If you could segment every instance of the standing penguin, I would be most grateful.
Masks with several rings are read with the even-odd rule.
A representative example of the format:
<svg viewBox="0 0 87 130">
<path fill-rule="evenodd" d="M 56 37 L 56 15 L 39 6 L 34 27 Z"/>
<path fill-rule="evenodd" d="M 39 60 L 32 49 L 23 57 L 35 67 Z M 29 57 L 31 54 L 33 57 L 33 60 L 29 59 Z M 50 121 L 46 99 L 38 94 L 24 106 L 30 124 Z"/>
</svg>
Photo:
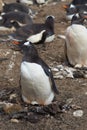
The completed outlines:
<svg viewBox="0 0 87 130">
<path fill-rule="evenodd" d="M 29 104 L 34 104 L 32 105 L 36 104 L 45 105 L 51 104 L 52 100 L 53 102 L 54 97 L 54 93 L 58 94 L 58 90 L 55 84 L 51 70 L 48 66 L 38 55 L 38 53 L 36 49 L 33 44 L 29 42 L 25 42 L 23 46 L 24 57 L 23 58 L 21 65 L 21 82 L 20 80 L 21 85 L 21 89 L 22 97 L 23 101 Z"/>
<path fill-rule="evenodd" d="M 65 53 L 68 61 L 71 65 L 75 67 L 80 67 L 78 68 L 83 67 L 87 67 L 87 28 L 81 24 L 84 22 L 84 18 L 77 18 L 75 15 L 72 20 L 72 23 L 66 30 L 65 46 Z"/>
</svg>

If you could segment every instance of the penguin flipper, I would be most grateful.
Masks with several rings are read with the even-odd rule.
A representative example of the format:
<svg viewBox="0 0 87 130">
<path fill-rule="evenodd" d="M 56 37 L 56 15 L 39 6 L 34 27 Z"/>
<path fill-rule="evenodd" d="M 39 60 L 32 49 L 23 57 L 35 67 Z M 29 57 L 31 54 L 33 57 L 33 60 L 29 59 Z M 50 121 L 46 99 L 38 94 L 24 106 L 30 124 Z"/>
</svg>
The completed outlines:
<svg viewBox="0 0 87 130">
<path fill-rule="evenodd" d="M 51 70 L 48 66 L 43 60 L 42 62 L 42 66 L 44 70 L 44 71 L 49 78 L 52 84 L 51 86 L 53 91 L 57 94 L 59 94 L 59 93 L 58 89 L 54 81 L 53 75 Z"/>
<path fill-rule="evenodd" d="M 69 61 L 67 53 L 67 46 L 65 41 L 64 51 L 65 55 L 65 63 L 70 66 L 72 67 L 72 66 Z"/>
</svg>

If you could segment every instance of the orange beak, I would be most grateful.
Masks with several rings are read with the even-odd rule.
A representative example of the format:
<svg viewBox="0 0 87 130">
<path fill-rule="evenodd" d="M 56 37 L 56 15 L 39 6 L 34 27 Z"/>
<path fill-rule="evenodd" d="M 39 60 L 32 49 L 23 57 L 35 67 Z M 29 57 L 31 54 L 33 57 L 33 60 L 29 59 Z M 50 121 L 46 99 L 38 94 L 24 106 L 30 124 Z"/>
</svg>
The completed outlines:
<svg viewBox="0 0 87 130">
<path fill-rule="evenodd" d="M 12 43 L 17 45 L 20 44 L 18 41 L 14 41 L 14 39 Z"/>
<path fill-rule="evenodd" d="M 63 8 L 66 9 L 70 6 L 67 5 L 63 5 Z"/>
</svg>

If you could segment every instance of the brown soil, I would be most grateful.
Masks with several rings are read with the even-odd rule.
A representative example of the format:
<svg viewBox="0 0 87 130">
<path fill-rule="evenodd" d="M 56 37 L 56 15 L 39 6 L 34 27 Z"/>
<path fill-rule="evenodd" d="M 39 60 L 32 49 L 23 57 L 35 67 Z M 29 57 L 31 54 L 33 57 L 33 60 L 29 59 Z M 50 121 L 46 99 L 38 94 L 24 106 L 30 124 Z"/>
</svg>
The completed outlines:
<svg viewBox="0 0 87 130">
<path fill-rule="evenodd" d="M 82 117 L 74 117 L 73 115 L 73 111 L 75 110 L 70 110 L 65 113 L 60 114 L 56 114 L 58 115 L 54 117 L 54 116 L 43 117 L 41 120 L 36 123 L 31 123 L 28 121 L 23 120 L 19 120 L 19 123 L 12 123 L 7 117 L 7 115 L 0 115 L 0 130 L 46 130 L 86 130 L 87 128 L 87 84 L 87 80 L 82 78 L 78 78 L 74 79 L 64 78 L 66 79 L 58 80 L 60 79 L 55 80 L 60 92 L 58 96 L 56 96 L 57 101 L 61 103 L 64 102 L 65 102 L 69 99 L 72 99 L 72 104 L 74 104 L 81 107 L 81 111 L 82 109 L 84 113 Z M 62 4 L 63 6 L 64 2 L 58 2 L 58 4 L 54 5 L 50 4 L 41 8 L 37 7 L 36 5 L 30 7 L 32 8 L 39 11 L 39 13 L 34 21 L 37 22 L 42 22 L 44 21 L 46 16 L 51 14 L 55 16 L 55 31 L 56 37 L 54 41 L 50 43 L 46 43 L 46 50 L 44 51 L 41 46 L 37 46 L 38 51 L 40 55 L 49 66 L 53 64 L 63 64 L 65 60 L 64 59 L 64 41 L 60 39 L 57 38 L 58 33 L 59 34 L 63 34 L 66 28 L 69 24 L 65 19 L 65 13 L 62 7 Z M 9 58 L 8 60 L 1 62 L 0 63 L 0 90 L 7 88 L 12 89 L 13 87 L 16 91 L 17 88 L 19 88 L 20 70 L 20 64 L 22 59 L 22 55 L 19 51 L 15 51 L 13 46 L 14 45 L 9 42 L 6 42 L 6 44 L 1 42 L 0 45 L 0 57 L 5 57 Z M 12 68 L 9 69 L 9 65 L 12 65 Z M 0 34 L 3 34 L 3 32 L 0 32 Z M 8 33 L 6 32 L 5 32 L 6 34 Z M 11 0 L 7 0 L 9 1 Z"/>
</svg>

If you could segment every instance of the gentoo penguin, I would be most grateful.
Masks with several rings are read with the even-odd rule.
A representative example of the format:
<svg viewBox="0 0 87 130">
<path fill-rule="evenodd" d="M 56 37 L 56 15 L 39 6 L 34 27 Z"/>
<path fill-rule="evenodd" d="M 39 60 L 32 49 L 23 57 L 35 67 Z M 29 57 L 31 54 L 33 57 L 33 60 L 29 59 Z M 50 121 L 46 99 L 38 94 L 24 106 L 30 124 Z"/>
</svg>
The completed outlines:
<svg viewBox="0 0 87 130">
<path fill-rule="evenodd" d="M 45 42 L 49 42 L 53 41 L 55 37 L 54 30 L 54 16 L 47 16 L 46 19 L 45 23 L 35 23 L 31 25 L 27 25 L 23 27 L 20 28 L 13 33 L 9 35 L 9 38 L 17 41 L 23 41 L 27 40 L 31 42 L 36 43 L 42 40 L 42 35 L 44 31 L 46 35 L 46 37 Z M 38 35 L 38 39 L 37 37 Z"/>
<path fill-rule="evenodd" d="M 10 3 L 6 4 L 8 3 L 3 3 L 3 9 L 2 13 L 4 14 L 5 13 L 9 13 L 7 12 L 13 11 L 17 12 L 20 11 L 28 14 L 33 18 L 35 16 L 35 12 L 29 7 L 21 3 Z"/>
<path fill-rule="evenodd" d="M 11 22 L 7 23 L 4 23 L 3 18 L 4 17 L 0 16 L 0 30 L 3 31 L 12 31 L 12 32 L 16 30 L 16 28 L 19 28 L 19 26 L 17 22 L 15 22 L 9 23 Z"/>
<path fill-rule="evenodd" d="M 74 15 L 75 15 L 76 13 L 78 17 L 80 16 L 78 14 L 81 13 L 85 14 L 86 13 L 87 15 L 87 5 L 78 5 L 76 6 L 71 8 L 71 7 L 66 9 L 66 18 L 67 20 L 71 20 Z"/>
<path fill-rule="evenodd" d="M 43 46 L 44 47 L 45 47 L 45 43 L 44 43 L 46 39 L 46 34 L 47 36 L 46 30 L 42 30 L 42 31 L 35 35 L 30 36 L 29 39 L 23 41 L 19 41 L 18 39 L 18 41 L 14 39 L 12 43 L 16 45 L 18 45 L 19 48 L 22 46 L 25 41 L 29 41 L 35 44 L 42 44 Z M 10 39 L 11 39 L 11 38 L 10 37 Z"/>
<path fill-rule="evenodd" d="M 58 94 L 58 89 L 55 84 L 51 70 L 45 62 L 40 58 L 36 49 L 32 43 L 28 41 L 24 43 L 23 48 L 24 55 L 21 65 L 21 77 L 20 81 L 21 87 L 21 92 L 23 101 L 29 104 L 34 104 L 32 105 L 36 104 L 45 105 L 51 104 L 54 98 L 54 95 L 55 93 Z"/>
<path fill-rule="evenodd" d="M 87 4 L 87 0 L 72 0 L 70 3 L 63 6 L 65 8 L 74 8 L 78 5 L 86 5 Z"/>
<path fill-rule="evenodd" d="M 77 5 L 82 5 L 87 4 L 87 0 L 72 0 L 71 4 L 70 2 L 70 7 L 75 7 Z"/>
<path fill-rule="evenodd" d="M 87 11 L 87 0 L 71 0 L 73 1 L 69 4 L 63 6 L 66 11 L 66 18 L 67 20 L 71 20 L 75 13 L 79 13 L 81 11 Z"/>
<path fill-rule="evenodd" d="M 72 23 L 66 30 L 66 32 L 65 37 L 66 35 L 65 42 L 65 51 L 66 57 L 68 61 L 72 66 L 77 67 L 87 67 L 87 31 L 86 27 L 82 25 L 84 20 L 83 18 L 80 19 L 79 17 L 79 19 L 75 16 L 74 15 L 71 23 Z"/>
<path fill-rule="evenodd" d="M 16 23 L 17 23 L 17 26 L 15 26 L 15 29 L 17 29 L 22 26 L 24 26 L 28 24 L 33 24 L 33 22 L 30 16 L 27 14 L 23 12 L 18 11 L 18 12 L 11 11 L 11 12 L 4 14 L 0 16 L 0 30 L 4 28 L 6 27 L 6 28 L 10 28 L 15 25 L 13 24 Z M 3 28 L 2 28 L 2 27 L 3 27 Z"/>
</svg>

